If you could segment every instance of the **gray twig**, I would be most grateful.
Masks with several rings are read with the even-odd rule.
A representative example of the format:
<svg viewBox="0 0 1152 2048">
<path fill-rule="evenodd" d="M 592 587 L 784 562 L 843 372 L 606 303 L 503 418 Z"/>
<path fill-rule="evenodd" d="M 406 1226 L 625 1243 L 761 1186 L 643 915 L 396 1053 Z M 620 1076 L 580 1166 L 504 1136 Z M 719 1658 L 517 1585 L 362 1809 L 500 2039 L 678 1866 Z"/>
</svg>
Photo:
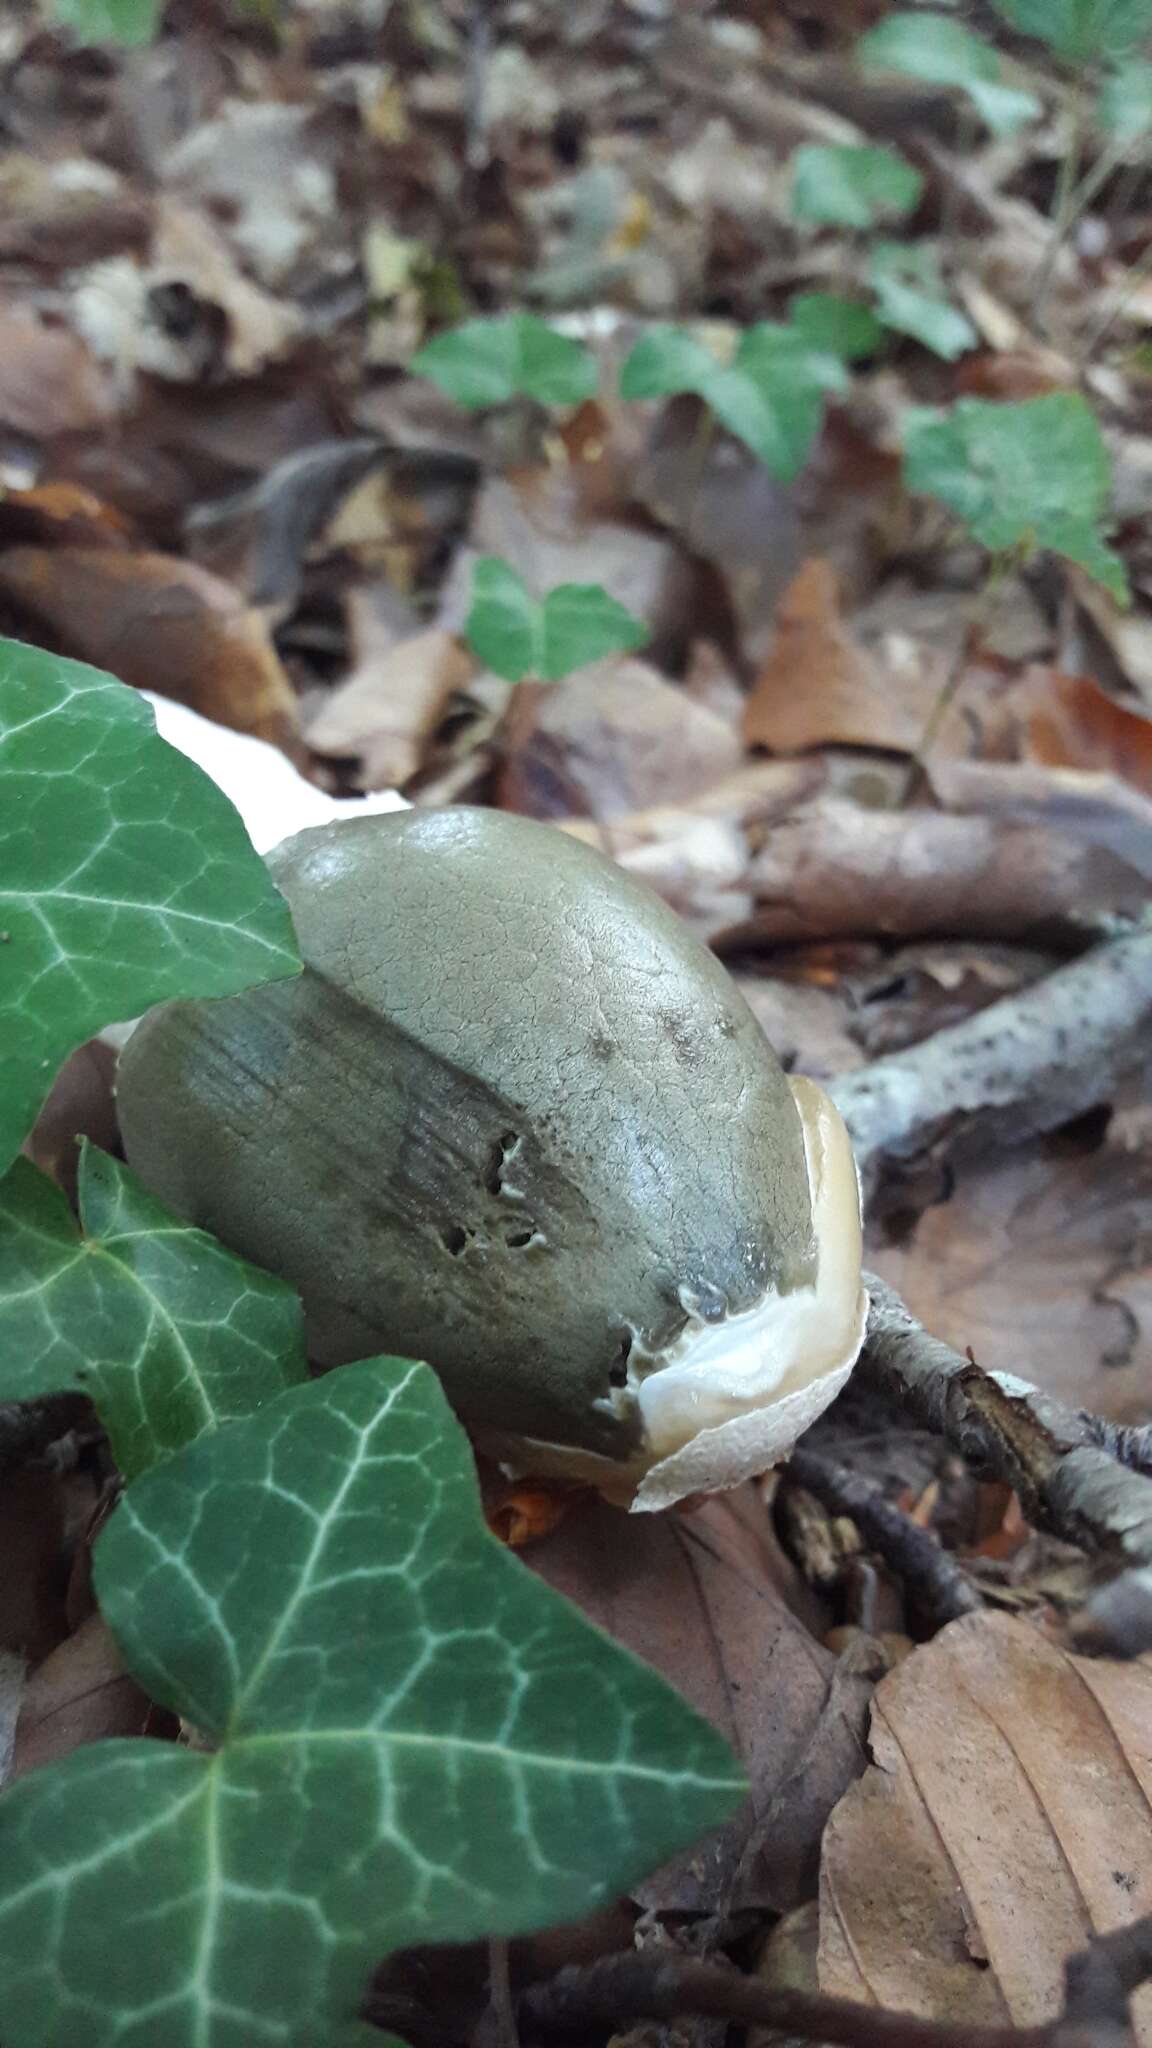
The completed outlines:
<svg viewBox="0 0 1152 2048">
<path fill-rule="evenodd" d="M 866 1276 L 872 1304 L 859 1375 L 953 1444 L 973 1465 L 1007 1481 L 1019 1495 L 1028 1518 L 1055 1535 L 1122 1565 L 1121 1575 L 1090 1600 L 1075 1630 L 1083 1648 L 1130 1656 L 1152 1648 L 1152 1480 L 1102 1448 L 1095 1419 L 1071 1410 L 1015 1375 L 988 1372 L 923 1329 L 895 1291 L 877 1275 Z"/>
<path fill-rule="evenodd" d="M 1152 1027 L 1152 929 L 1142 929 L 1095 946 L 1080 959 L 915 1046 L 837 1079 L 829 1088 L 849 1128 L 866 1188 L 885 1163 L 907 1162 L 977 1136 L 1013 1145 L 1068 1121 L 1106 1099 L 1119 1078 L 1147 1053 Z"/>
</svg>

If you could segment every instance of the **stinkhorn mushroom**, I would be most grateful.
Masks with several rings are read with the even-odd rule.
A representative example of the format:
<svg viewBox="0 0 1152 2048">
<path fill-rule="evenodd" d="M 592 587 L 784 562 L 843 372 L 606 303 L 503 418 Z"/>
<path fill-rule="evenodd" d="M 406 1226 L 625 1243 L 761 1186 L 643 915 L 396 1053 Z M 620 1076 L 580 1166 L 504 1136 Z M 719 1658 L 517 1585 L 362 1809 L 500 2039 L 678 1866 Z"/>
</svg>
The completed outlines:
<svg viewBox="0 0 1152 2048">
<path fill-rule="evenodd" d="M 147 1016 L 124 1049 L 118 1087 L 128 1161 L 168 1206 L 301 1290 L 311 1356 L 327 1368 L 384 1350 L 431 1361 L 472 1436 L 514 1473 L 580 1477 L 640 1510 L 730 1486 L 781 1458 L 844 1384 L 861 1344 L 865 1317 L 858 1177 L 838 1112 L 813 1082 L 787 1079 L 731 978 L 666 905 L 601 855 L 548 826 L 480 808 L 367 817 L 301 832 L 268 857 L 294 917 L 306 971 L 228 999 L 167 1003 Z"/>
</svg>

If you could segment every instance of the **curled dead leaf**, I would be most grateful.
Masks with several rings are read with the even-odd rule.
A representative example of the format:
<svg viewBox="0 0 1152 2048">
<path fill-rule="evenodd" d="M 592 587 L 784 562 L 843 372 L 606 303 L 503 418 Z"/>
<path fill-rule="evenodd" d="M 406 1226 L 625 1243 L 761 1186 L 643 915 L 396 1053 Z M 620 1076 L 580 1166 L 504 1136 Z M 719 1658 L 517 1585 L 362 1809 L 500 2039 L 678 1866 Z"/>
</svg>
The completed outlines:
<svg viewBox="0 0 1152 2048">
<path fill-rule="evenodd" d="M 520 686 L 508 730 L 498 798 L 505 807 L 540 819 L 580 815 L 608 817 L 691 797 L 734 774 L 744 757 L 739 738 L 727 722 L 704 706 L 692 702 L 643 660 L 612 656 L 551 687 Z"/>
<path fill-rule="evenodd" d="M 929 689 L 919 689 L 912 704 L 893 688 L 878 665 L 859 644 L 841 613 L 837 572 L 825 558 L 809 557 L 782 594 L 775 616 L 776 632 L 767 657 L 757 675 L 745 709 L 744 734 L 747 743 L 779 753 L 797 752 L 822 744 L 860 745 L 907 750 L 916 745 L 932 701 Z"/>
<path fill-rule="evenodd" d="M 1052 2020 L 1062 2008 L 1063 1962 L 1094 1934 L 1123 1926 L 1152 1909 L 1152 1764 L 1148 1740 L 1152 1703 L 1152 1661 L 1124 1664 L 1071 1657 L 1015 1618 L 987 1613 L 953 1623 L 885 1678 L 874 1697 L 871 1737 L 874 1765 L 840 1803 L 826 1831 L 821 1879 L 819 1978 L 822 1990 L 942 2021 L 1028 2026 Z M 1133 2001 L 1134 2039 L 1144 2048 L 1152 2045 L 1152 1987 L 1144 1987 Z"/>
<path fill-rule="evenodd" d="M 772 1538 L 767 1513 L 755 1486 L 709 1499 L 690 1514 L 634 1518 L 622 1543 L 620 1513 L 601 1502 L 579 1505 L 560 1527 L 525 1554 L 527 1563 L 612 1635 L 659 1670 L 733 1743 L 743 1761 L 751 1787 L 748 1804 L 730 1825 L 642 1885 L 636 1895 L 647 1908 L 662 1911 L 717 1911 L 738 1904 L 788 1906 L 811 1889 L 820 1832 L 835 1801 L 862 1767 L 861 1718 L 875 1675 L 857 1663 L 842 1671 L 799 1616 L 807 1613 L 822 1628 L 823 1612 L 797 1580 Z M 773 1824 L 770 1842 L 763 1835 L 769 1817 Z"/>
<path fill-rule="evenodd" d="M 60 652 L 109 670 L 131 686 L 168 695 L 220 723 L 273 740 L 290 752 L 298 746 L 296 699 L 263 622 L 230 585 L 195 564 L 167 555 L 68 546 L 60 548 L 15 547 L 0 554 L 0 593 L 15 601 Z"/>
<path fill-rule="evenodd" d="M 307 730 L 307 743 L 315 753 L 330 758 L 355 759 L 355 785 L 367 791 L 405 787 L 424 764 L 427 745 L 453 696 L 465 688 L 477 665 L 455 636 L 436 626 L 401 642 L 386 652 L 367 656 L 329 697 Z"/>
<path fill-rule="evenodd" d="M 143 1734 L 150 1712 L 150 1701 L 127 1672 L 110 1631 L 100 1615 L 94 1612 L 44 1660 L 27 1681 L 16 1729 L 11 1775 L 14 1779 L 26 1771 L 64 1757 L 81 1744 L 110 1737 Z"/>
</svg>

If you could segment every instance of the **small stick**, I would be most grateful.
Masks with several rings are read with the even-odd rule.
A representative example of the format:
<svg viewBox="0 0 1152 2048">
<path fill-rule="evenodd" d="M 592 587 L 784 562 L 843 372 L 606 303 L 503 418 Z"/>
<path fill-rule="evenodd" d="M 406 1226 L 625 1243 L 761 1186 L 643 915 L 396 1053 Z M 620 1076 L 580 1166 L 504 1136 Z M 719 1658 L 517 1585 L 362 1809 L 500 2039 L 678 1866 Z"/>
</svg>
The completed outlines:
<svg viewBox="0 0 1152 2048">
<path fill-rule="evenodd" d="M 1080 959 L 903 1052 L 880 1059 L 835 1081 L 829 1089 L 851 1133 L 861 1176 L 867 1188 L 886 1162 L 903 1162 L 946 1150 L 961 1137 L 984 1136 L 998 1144 L 1017 1143 L 1062 1124 L 1107 1099 L 1118 1078 L 1146 1053 L 1152 1021 L 1152 928 L 1143 928 L 1091 948 Z"/>
<path fill-rule="evenodd" d="M 893 1288 L 874 1274 L 865 1275 L 871 1303 L 865 1346 L 857 1371 L 861 1379 L 951 1442 L 972 1464 L 1008 1482 L 1019 1495 L 1029 1519 L 1064 1540 L 1128 1567 L 1091 1599 L 1076 1623 L 1076 1642 L 1085 1650 L 1131 1657 L 1152 1648 L 1152 1479 L 1126 1467 L 1099 1445 L 1093 1422 L 1014 1375 L 988 1372 L 923 1329 Z"/>
<path fill-rule="evenodd" d="M 691 2013 L 720 2018 L 843 2048 L 1070 2048 L 1096 2040 L 1131 2040 L 1131 2035 L 1115 2031 L 1118 2012 L 1133 1990 L 1152 1976 L 1152 1916 L 1093 1941 L 1088 1951 L 1070 1959 L 1066 1968 L 1066 2011 L 1050 2023 L 1020 2028 L 939 2022 L 817 1993 L 774 1988 L 722 1965 L 652 1952 L 632 1952 L 604 1958 L 588 1966 L 571 1966 L 525 1995 L 520 2009 L 535 2031 L 587 2043 L 591 2034 L 620 2033 L 639 2018 L 667 2020 Z"/>
<path fill-rule="evenodd" d="M 849 1515 L 864 1539 L 905 1583 L 936 1628 L 982 1608 L 983 1602 L 960 1565 L 942 1548 L 928 1531 L 920 1528 L 873 1483 L 847 1467 L 800 1446 L 792 1453 L 785 1475 L 816 1497 L 831 1513 Z"/>
</svg>

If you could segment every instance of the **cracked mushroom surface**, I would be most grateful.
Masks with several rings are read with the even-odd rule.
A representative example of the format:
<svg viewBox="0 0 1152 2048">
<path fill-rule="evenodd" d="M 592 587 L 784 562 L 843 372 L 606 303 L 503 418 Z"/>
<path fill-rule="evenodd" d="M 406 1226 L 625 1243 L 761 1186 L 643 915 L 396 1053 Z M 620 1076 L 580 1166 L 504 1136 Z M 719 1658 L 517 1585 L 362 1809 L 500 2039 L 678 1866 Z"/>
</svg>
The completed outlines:
<svg viewBox="0 0 1152 2048">
<path fill-rule="evenodd" d="M 312 1358 L 329 1367 L 384 1351 L 430 1360 L 474 1438 L 515 1473 L 585 1477 L 618 1502 L 647 1510 L 738 1483 L 783 1455 L 846 1381 L 865 1327 L 858 1178 L 837 1111 L 813 1082 L 787 1079 L 729 974 L 660 900 L 602 856 L 550 826 L 481 808 L 368 816 L 301 833 L 268 857 L 294 915 L 305 973 L 222 1000 L 169 1003 L 150 1013 L 124 1048 L 118 1088 L 128 1162 L 169 1207 L 301 1290 Z"/>
</svg>

